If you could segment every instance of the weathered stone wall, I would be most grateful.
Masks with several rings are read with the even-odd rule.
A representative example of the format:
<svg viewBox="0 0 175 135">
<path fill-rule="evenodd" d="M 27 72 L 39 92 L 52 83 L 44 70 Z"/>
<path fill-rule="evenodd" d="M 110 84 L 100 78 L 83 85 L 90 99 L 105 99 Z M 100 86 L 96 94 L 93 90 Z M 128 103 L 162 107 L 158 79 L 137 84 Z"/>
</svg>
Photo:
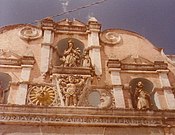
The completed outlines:
<svg viewBox="0 0 175 135">
<path fill-rule="evenodd" d="M 162 128 L 147 128 L 143 127 L 137 128 L 123 127 L 125 128 L 117 127 L 93 127 L 75 126 L 35 126 L 29 126 L 11 125 L 0 125 L 0 134 L 5 135 L 40 135 L 38 134 L 47 135 L 119 135 L 117 134 L 122 135 L 164 135 L 164 132 Z"/>
</svg>

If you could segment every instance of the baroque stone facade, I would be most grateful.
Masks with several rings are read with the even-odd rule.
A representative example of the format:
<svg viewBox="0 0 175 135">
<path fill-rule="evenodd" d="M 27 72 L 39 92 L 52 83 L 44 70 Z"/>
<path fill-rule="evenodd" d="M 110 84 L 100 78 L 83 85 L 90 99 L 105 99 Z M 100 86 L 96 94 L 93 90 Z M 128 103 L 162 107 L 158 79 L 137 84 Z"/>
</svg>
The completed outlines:
<svg viewBox="0 0 175 135">
<path fill-rule="evenodd" d="M 99 134 L 103 135 L 120 134 L 129 134 L 133 135 L 142 134 L 147 135 L 151 134 L 158 135 L 170 135 L 175 134 L 175 121 L 174 117 L 175 103 L 174 91 L 175 87 L 175 74 L 174 55 L 165 55 L 162 50 L 151 44 L 147 39 L 136 33 L 129 31 L 118 29 L 101 30 L 101 24 L 93 17 L 89 19 L 87 24 L 81 22 L 75 19 L 71 20 L 65 19 L 55 23 L 52 18 L 46 18 L 41 21 L 39 26 L 27 25 L 17 25 L 7 26 L 0 29 L 0 125 L 0 132 L 3 134 L 61 134 Z M 19 128 L 15 129 L 16 124 Z"/>
</svg>

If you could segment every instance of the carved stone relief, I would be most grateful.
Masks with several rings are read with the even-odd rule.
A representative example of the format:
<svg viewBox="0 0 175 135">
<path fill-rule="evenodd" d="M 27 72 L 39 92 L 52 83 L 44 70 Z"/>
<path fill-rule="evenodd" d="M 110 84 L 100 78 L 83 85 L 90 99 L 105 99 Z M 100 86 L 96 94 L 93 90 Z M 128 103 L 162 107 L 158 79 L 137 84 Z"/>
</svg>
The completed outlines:
<svg viewBox="0 0 175 135">
<path fill-rule="evenodd" d="M 42 35 L 42 31 L 33 27 L 27 26 L 28 27 L 24 27 L 24 28 L 20 30 L 19 35 L 21 39 L 26 40 L 34 40 L 40 38 Z"/>
<path fill-rule="evenodd" d="M 100 34 L 100 40 L 106 44 L 112 45 L 119 44 L 122 40 L 121 34 L 120 36 L 115 30 L 107 30 L 103 32 Z"/>
<path fill-rule="evenodd" d="M 148 110 L 157 109 L 154 99 L 154 91 L 152 90 L 153 88 L 153 83 L 150 81 L 146 79 L 142 78 L 136 78 L 132 80 L 131 79 L 130 86 L 130 90 L 132 102 L 134 108 L 140 110 Z"/>
<path fill-rule="evenodd" d="M 90 88 L 87 88 L 81 97 L 79 104 L 79 106 L 93 107 L 100 108 L 104 108 L 102 109 L 109 108 L 113 107 L 114 100 L 112 95 L 110 91 L 111 90 L 101 89 L 97 89 L 89 87 Z"/>
<path fill-rule="evenodd" d="M 151 102 L 149 93 L 146 92 L 143 88 L 144 85 L 143 84 L 140 80 L 137 84 L 135 91 L 134 97 L 136 101 L 136 103 L 137 109 L 142 110 L 146 110 L 151 109 Z"/>
<path fill-rule="evenodd" d="M 82 76 L 76 75 L 61 75 L 59 78 L 59 83 L 61 92 L 63 96 L 63 101 L 64 99 L 65 106 L 77 106 L 78 104 L 79 99 L 81 95 L 85 84 L 85 79 L 87 79 Z"/>
<path fill-rule="evenodd" d="M 62 66 L 67 67 L 92 67 L 91 60 L 90 55 L 89 57 L 89 52 L 88 50 L 84 50 L 83 54 L 81 54 L 81 49 L 78 47 L 75 48 L 74 46 L 74 42 L 72 40 L 68 40 L 68 47 L 64 50 L 63 55 L 60 59 L 61 63 L 62 61 Z"/>
<path fill-rule="evenodd" d="M 57 92 L 54 88 L 55 87 L 53 87 L 46 85 L 30 85 L 28 90 L 27 103 L 29 105 L 47 106 L 58 106 L 59 104 L 59 100 Z"/>
</svg>

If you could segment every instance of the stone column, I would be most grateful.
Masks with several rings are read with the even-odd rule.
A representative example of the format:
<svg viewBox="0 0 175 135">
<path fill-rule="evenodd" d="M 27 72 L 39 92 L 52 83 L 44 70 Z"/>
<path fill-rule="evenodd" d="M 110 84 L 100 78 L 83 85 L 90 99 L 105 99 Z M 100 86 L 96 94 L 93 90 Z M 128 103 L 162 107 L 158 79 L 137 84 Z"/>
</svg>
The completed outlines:
<svg viewBox="0 0 175 135">
<path fill-rule="evenodd" d="M 110 69 L 111 79 L 111 80 L 113 87 L 113 93 L 114 95 L 116 108 L 125 108 L 125 103 L 124 96 L 122 88 L 120 73 L 120 70 L 122 69 L 118 68 L 113 68 L 115 69 Z"/>
<path fill-rule="evenodd" d="M 175 100 L 174 95 L 172 91 L 171 87 L 167 73 L 168 73 L 168 70 L 158 70 L 160 82 L 161 84 L 161 88 L 162 88 L 164 92 L 164 96 L 168 107 L 168 109 L 175 109 Z"/>
<path fill-rule="evenodd" d="M 25 105 L 26 99 L 27 94 L 28 84 L 30 77 L 31 71 L 33 67 L 32 65 L 22 65 L 22 69 L 21 73 L 20 80 L 19 88 L 17 92 L 15 104 L 24 105 Z"/>
<path fill-rule="evenodd" d="M 95 71 L 96 75 L 101 75 L 102 73 L 101 58 L 100 49 L 99 38 L 99 34 L 101 26 L 93 16 L 92 18 L 90 18 L 88 23 L 89 27 L 88 36 L 88 44 L 89 54 L 91 58 L 92 64 L 95 68 Z"/>
</svg>

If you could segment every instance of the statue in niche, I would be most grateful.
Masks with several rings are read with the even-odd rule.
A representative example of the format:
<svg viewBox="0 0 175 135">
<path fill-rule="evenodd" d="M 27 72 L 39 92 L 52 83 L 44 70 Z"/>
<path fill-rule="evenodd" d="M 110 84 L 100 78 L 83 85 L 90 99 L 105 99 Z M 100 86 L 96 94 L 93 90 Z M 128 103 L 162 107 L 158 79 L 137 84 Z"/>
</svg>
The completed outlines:
<svg viewBox="0 0 175 135">
<path fill-rule="evenodd" d="M 78 94 L 80 94 L 82 87 L 84 83 L 84 79 L 80 76 L 75 76 L 71 75 L 73 76 L 62 76 L 59 81 L 60 83 L 60 87 L 62 91 L 64 98 L 65 102 L 65 106 L 76 106 L 78 102 Z"/>
<path fill-rule="evenodd" d="M 151 109 L 151 103 L 150 96 L 144 89 L 143 90 L 144 86 L 143 84 L 140 80 L 137 84 L 135 91 L 135 92 L 134 96 L 136 101 L 136 105 L 137 109 L 142 110 L 146 110 Z"/>
<path fill-rule="evenodd" d="M 69 40 L 68 43 L 68 48 L 65 50 L 64 51 L 63 57 L 59 60 L 63 61 L 63 66 L 66 67 L 76 67 L 80 65 L 80 52 L 81 52 L 79 48 L 74 49 L 73 46 L 74 48 L 74 44 L 72 40 Z"/>
<path fill-rule="evenodd" d="M 2 81 L 0 81 L 0 103 L 3 103 L 4 95 L 4 91 L 2 87 Z"/>
<path fill-rule="evenodd" d="M 83 54 L 82 61 L 82 66 L 85 67 L 92 67 L 91 59 L 89 55 L 89 51 L 87 50 L 85 50 Z"/>
</svg>

